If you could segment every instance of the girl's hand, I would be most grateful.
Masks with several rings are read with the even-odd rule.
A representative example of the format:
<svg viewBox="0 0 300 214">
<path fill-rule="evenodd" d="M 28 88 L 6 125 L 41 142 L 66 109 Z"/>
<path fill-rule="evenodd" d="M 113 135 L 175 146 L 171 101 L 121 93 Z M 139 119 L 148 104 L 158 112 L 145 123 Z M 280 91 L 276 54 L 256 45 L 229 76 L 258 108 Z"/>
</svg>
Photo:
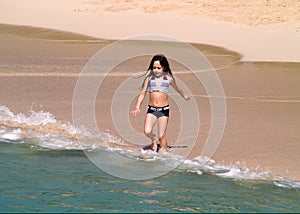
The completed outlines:
<svg viewBox="0 0 300 214">
<path fill-rule="evenodd" d="M 190 97 L 186 95 L 183 97 L 186 101 L 189 101 L 190 99 Z"/>
<path fill-rule="evenodd" d="M 129 113 L 133 114 L 135 116 L 139 114 L 140 114 L 140 110 L 141 109 L 137 108 Z"/>
</svg>

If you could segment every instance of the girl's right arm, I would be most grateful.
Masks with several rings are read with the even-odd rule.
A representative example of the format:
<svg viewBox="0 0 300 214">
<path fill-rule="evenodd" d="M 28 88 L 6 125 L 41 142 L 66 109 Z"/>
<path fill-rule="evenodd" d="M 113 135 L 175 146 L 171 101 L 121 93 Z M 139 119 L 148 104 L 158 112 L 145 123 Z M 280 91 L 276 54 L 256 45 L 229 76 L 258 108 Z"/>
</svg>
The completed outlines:
<svg viewBox="0 0 300 214">
<path fill-rule="evenodd" d="M 143 90 L 140 94 L 137 100 L 137 102 L 134 110 L 129 113 L 133 114 L 135 116 L 139 114 L 140 112 L 140 106 L 144 99 L 147 91 L 145 91 Z"/>
<path fill-rule="evenodd" d="M 143 88 L 139 96 L 138 97 L 137 102 L 135 106 L 135 108 L 133 111 L 129 112 L 135 116 L 139 114 L 140 112 L 140 106 L 142 103 L 144 99 L 147 92 L 149 80 L 151 78 L 147 77 L 146 76 L 146 80 L 145 78 Z"/>
</svg>

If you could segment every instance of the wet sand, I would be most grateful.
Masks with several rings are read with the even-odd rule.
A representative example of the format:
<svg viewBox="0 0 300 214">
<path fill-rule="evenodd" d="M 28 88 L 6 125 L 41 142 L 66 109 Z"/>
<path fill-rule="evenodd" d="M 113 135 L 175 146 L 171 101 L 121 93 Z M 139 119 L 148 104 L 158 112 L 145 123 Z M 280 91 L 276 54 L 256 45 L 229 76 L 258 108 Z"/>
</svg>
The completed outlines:
<svg viewBox="0 0 300 214">
<path fill-rule="evenodd" d="M 249 168 L 254 171 L 269 171 L 293 179 L 300 180 L 299 164 L 300 136 L 299 132 L 300 122 L 300 104 L 299 63 L 271 62 L 254 62 L 240 61 L 242 55 L 222 48 L 205 45 L 195 45 L 210 61 L 216 69 L 223 86 L 226 97 L 227 107 L 227 117 L 225 131 L 220 146 L 212 158 L 220 163 L 231 164 Z M 74 88 L 78 77 L 82 69 L 91 57 L 104 47 L 112 42 L 68 33 L 43 29 L 0 25 L 0 44 L 1 50 L 0 57 L 1 65 L 0 76 L 0 104 L 6 106 L 16 113 L 21 112 L 27 115 L 31 109 L 51 112 L 59 121 L 72 122 L 72 101 Z M 204 89 L 200 86 L 192 83 L 192 76 L 180 74 L 179 71 L 185 69 L 175 62 L 171 62 L 176 77 L 191 86 L 191 90 L 199 106 L 201 116 L 201 125 L 199 135 L 196 145 L 190 155 L 191 158 L 200 155 L 210 127 L 210 105 Z M 108 129 L 113 134 L 118 134 L 114 129 L 111 117 L 105 109 L 110 106 L 111 97 L 115 89 L 124 77 L 116 75 L 106 82 L 109 87 L 104 95 L 98 96 L 96 101 L 97 105 L 96 111 L 98 127 L 103 130 Z M 130 60 L 115 69 L 132 72 L 133 68 L 138 71 L 147 69 L 149 60 L 146 56 Z M 171 133 L 177 133 L 180 119 L 175 112 L 179 110 L 175 108 L 168 131 L 169 143 L 173 143 L 176 137 Z M 143 121 L 143 116 L 131 120 L 132 124 L 140 132 Z"/>
</svg>

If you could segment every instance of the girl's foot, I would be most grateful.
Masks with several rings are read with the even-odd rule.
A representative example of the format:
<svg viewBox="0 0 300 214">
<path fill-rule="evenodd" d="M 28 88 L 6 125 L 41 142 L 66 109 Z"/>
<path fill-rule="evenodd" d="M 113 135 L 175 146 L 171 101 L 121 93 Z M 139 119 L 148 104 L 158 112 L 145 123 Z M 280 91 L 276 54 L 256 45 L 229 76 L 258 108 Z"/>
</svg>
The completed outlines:
<svg viewBox="0 0 300 214">
<path fill-rule="evenodd" d="M 168 149 L 162 148 L 160 148 L 159 151 L 160 154 L 167 154 L 168 153 Z"/>
</svg>

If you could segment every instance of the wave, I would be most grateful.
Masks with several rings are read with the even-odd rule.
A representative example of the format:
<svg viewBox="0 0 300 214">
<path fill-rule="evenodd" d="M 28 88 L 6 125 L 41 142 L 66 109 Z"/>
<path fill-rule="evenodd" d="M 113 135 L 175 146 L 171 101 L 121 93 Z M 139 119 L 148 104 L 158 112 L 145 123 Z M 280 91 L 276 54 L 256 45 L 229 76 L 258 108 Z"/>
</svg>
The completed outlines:
<svg viewBox="0 0 300 214">
<path fill-rule="evenodd" d="M 300 188 L 300 182 L 293 181 L 283 177 L 276 175 L 271 172 L 252 172 L 246 167 L 241 168 L 233 165 L 222 165 L 207 157 L 199 156 L 191 160 L 181 156 L 170 154 L 172 153 L 163 154 L 144 150 L 140 148 L 129 145 L 119 138 L 112 135 L 107 131 L 97 134 L 94 133 L 84 127 L 76 128 L 70 123 L 64 123 L 56 119 L 54 115 L 49 112 L 39 111 L 29 111 L 28 115 L 20 113 L 15 114 L 6 106 L 0 105 L 0 142 L 11 144 L 25 144 L 32 145 L 31 149 L 39 149 L 39 148 L 51 150 L 76 150 L 88 152 L 92 152 L 98 150 L 120 154 L 129 159 L 133 159 L 142 162 L 157 161 L 161 161 L 170 166 L 176 166 L 177 170 L 200 175 L 205 174 L 212 174 L 225 179 L 251 180 L 260 181 L 270 181 L 278 187 L 291 188 Z"/>
<path fill-rule="evenodd" d="M 64 123 L 56 119 L 54 115 L 48 112 L 40 111 L 37 112 L 32 110 L 26 115 L 21 113 L 15 114 L 6 106 L 0 105 L 0 141 L 5 142 L 24 143 L 29 142 L 38 146 L 51 149 L 72 150 L 86 150 L 95 148 L 95 142 L 99 142 L 101 145 L 101 141 L 117 142 L 116 137 L 112 136 L 108 132 L 104 132 L 100 135 L 96 135 L 83 127 L 76 128 L 70 123 Z M 83 139 L 86 144 L 79 143 L 78 138 Z"/>
</svg>

